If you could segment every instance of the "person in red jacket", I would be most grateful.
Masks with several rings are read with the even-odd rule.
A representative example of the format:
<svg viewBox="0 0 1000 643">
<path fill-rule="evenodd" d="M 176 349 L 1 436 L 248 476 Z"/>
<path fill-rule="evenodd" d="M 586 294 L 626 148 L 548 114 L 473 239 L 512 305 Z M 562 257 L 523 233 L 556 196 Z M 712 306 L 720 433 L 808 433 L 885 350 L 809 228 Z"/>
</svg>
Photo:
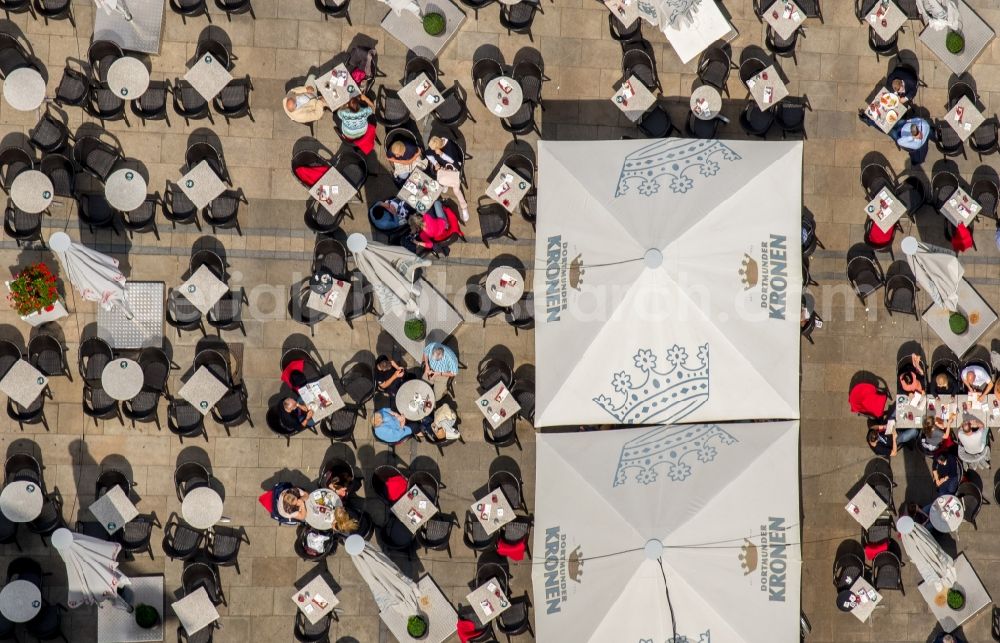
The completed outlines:
<svg viewBox="0 0 1000 643">
<path fill-rule="evenodd" d="M 460 229 L 458 219 L 454 211 L 449 208 L 444 208 L 445 218 L 439 218 L 428 212 L 421 214 L 415 214 L 410 217 L 409 222 L 416 244 L 428 249 L 434 249 L 437 244 L 445 241 L 455 234 L 464 236 Z M 447 255 L 450 250 L 446 247 L 439 247 L 440 251 Z"/>
</svg>

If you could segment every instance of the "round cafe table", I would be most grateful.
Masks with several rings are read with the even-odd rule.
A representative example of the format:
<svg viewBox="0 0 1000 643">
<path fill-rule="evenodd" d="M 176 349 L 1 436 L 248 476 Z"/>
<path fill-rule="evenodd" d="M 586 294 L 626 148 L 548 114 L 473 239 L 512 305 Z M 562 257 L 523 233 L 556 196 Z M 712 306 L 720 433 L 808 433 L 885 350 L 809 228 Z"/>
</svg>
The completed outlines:
<svg viewBox="0 0 1000 643">
<path fill-rule="evenodd" d="M 126 100 L 134 100 L 143 95 L 148 88 L 150 80 L 149 72 L 145 65 L 139 59 L 129 56 L 125 56 L 114 61 L 108 69 L 107 76 L 108 87 L 118 96 Z"/>
<path fill-rule="evenodd" d="M 432 385 L 422 379 L 412 379 L 403 383 L 398 390 L 395 398 L 397 410 L 407 419 L 413 421 L 419 421 L 426 417 L 433 410 L 436 399 Z M 431 405 L 410 406 L 416 395 L 430 401 Z"/>
<path fill-rule="evenodd" d="M 108 363 L 103 369 L 101 379 L 102 387 L 109 396 L 120 401 L 130 400 L 140 392 L 143 385 L 143 373 L 138 363 L 133 360 L 124 358 L 117 358 Z"/>
<path fill-rule="evenodd" d="M 40 589 L 37 585 L 27 580 L 18 579 L 6 584 L 0 592 L 0 613 L 8 620 L 15 623 L 24 623 L 29 621 L 39 613 L 42 605 Z"/>
<path fill-rule="evenodd" d="M 25 212 L 34 214 L 42 212 L 48 208 L 53 199 L 53 185 L 48 176 L 38 170 L 28 170 L 22 172 L 15 177 L 10 188 L 10 196 L 16 206 Z"/>
<path fill-rule="evenodd" d="M 19 480 L 8 483 L 0 494 L 0 512 L 11 521 L 17 523 L 25 523 L 35 519 L 40 515 L 44 500 L 42 490 L 37 483 L 27 480 Z"/>
<path fill-rule="evenodd" d="M 198 529 L 208 529 L 220 521 L 223 516 L 223 500 L 215 490 L 208 486 L 202 486 L 190 490 L 185 494 L 182 504 L 182 516 L 192 526 Z"/>
<path fill-rule="evenodd" d="M 484 100 L 489 111 L 498 117 L 505 118 L 512 116 L 517 113 L 523 102 L 523 91 L 519 83 L 511 77 L 505 76 L 500 76 L 491 80 L 487 85 L 484 91 Z M 509 93 L 505 93 L 501 87 L 500 82 L 506 82 L 511 88 Z M 507 100 L 507 104 L 502 103 L 505 96 Z"/>
<path fill-rule="evenodd" d="M 105 182 L 105 195 L 109 203 L 117 209 L 123 212 L 130 212 L 142 205 L 146 198 L 147 184 L 142 175 L 136 170 L 128 168 L 121 168 L 111 173 Z"/>
<path fill-rule="evenodd" d="M 333 529 L 333 512 L 336 507 L 342 505 L 342 501 L 335 491 L 323 488 L 312 491 L 306 500 L 306 515 L 305 522 L 314 529 L 326 531 Z"/>
<path fill-rule="evenodd" d="M 521 299 L 524 292 L 524 279 L 520 272 L 508 266 L 499 266 L 489 273 L 485 283 L 485 290 L 490 300 L 495 304 L 502 307 L 509 307 Z M 505 276 L 516 281 L 512 286 Z"/>
<path fill-rule="evenodd" d="M 705 84 L 700 86 L 693 91 L 690 100 L 690 108 L 695 117 L 701 120 L 711 120 L 717 117 L 721 110 L 722 106 L 722 99 L 718 90 L 710 85 Z M 705 101 L 700 104 L 699 101 Z"/>
<path fill-rule="evenodd" d="M 6 77 L 3 84 L 3 95 L 8 104 L 15 109 L 21 111 L 32 111 L 38 108 L 45 99 L 46 83 L 39 71 L 31 67 L 23 67 L 11 71 Z"/>
<path fill-rule="evenodd" d="M 930 506 L 929 518 L 931 523 L 935 530 L 944 533 L 952 533 L 958 531 L 964 519 L 964 505 L 960 499 L 953 495 L 944 495 L 937 498 Z M 957 517 L 954 513 L 945 510 L 945 506 L 953 501 L 958 503 L 962 510 Z"/>
</svg>

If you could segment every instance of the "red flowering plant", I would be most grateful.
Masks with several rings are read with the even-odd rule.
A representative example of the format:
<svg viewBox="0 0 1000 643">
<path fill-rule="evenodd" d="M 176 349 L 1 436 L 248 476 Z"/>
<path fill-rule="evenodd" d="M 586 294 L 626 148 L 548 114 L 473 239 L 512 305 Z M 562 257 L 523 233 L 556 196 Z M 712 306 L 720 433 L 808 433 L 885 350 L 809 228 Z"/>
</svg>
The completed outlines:
<svg viewBox="0 0 1000 643">
<path fill-rule="evenodd" d="M 52 305 L 59 297 L 58 290 L 55 284 L 56 278 L 45 263 L 37 263 L 26 267 L 9 282 L 10 293 L 8 300 L 20 316 L 25 316 Z"/>
</svg>

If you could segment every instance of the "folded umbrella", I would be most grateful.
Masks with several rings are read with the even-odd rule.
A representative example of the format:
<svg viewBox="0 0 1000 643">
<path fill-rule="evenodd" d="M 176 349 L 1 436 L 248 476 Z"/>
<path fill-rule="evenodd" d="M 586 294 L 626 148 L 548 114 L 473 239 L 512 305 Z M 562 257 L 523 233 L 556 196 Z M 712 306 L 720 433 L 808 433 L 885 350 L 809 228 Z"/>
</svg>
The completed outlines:
<svg viewBox="0 0 1000 643">
<path fill-rule="evenodd" d="M 902 516 L 897 520 L 896 527 L 900 534 L 903 548 L 911 562 L 915 565 L 922 578 L 927 582 L 938 582 L 944 586 L 950 587 L 955 583 L 957 575 L 953 558 L 947 554 L 925 527 L 915 522 L 908 516 Z"/>
<path fill-rule="evenodd" d="M 353 255 L 358 269 L 372 286 L 381 314 L 385 314 L 390 310 L 405 306 L 406 310 L 415 313 L 419 311 L 418 298 L 421 287 L 415 282 L 417 269 L 430 265 L 430 261 L 418 257 L 413 253 L 403 248 L 385 245 L 368 240 L 363 234 L 355 233 L 348 237 L 347 246 Z"/>
<path fill-rule="evenodd" d="M 939 305 L 953 312 L 958 310 L 958 287 L 964 275 L 964 270 L 954 253 L 947 249 L 921 242 L 912 237 L 908 237 L 902 240 L 901 246 L 918 285 Z"/>
<path fill-rule="evenodd" d="M 382 552 L 368 546 L 360 535 L 355 534 L 348 537 L 345 542 L 345 549 L 361 575 L 369 586 L 380 612 L 398 605 L 403 613 L 414 614 L 422 611 L 420 604 L 420 592 L 415 582 L 408 577 Z"/>
<path fill-rule="evenodd" d="M 104 541 L 71 531 L 61 527 L 52 534 L 51 541 L 55 549 L 66 564 L 68 589 L 67 604 L 70 608 L 100 603 L 109 599 L 117 601 L 124 607 L 131 609 L 127 602 L 117 594 L 117 589 L 130 584 L 129 579 L 118 570 L 118 563 L 116 559 L 122 548 L 120 544 Z"/>
<path fill-rule="evenodd" d="M 125 288 L 126 278 L 118 268 L 119 264 L 118 260 L 91 249 L 79 243 L 73 242 L 66 233 L 56 232 L 49 239 L 49 246 L 57 256 L 69 281 L 85 300 L 97 302 L 106 310 L 110 310 L 119 305 L 128 312 Z"/>
</svg>

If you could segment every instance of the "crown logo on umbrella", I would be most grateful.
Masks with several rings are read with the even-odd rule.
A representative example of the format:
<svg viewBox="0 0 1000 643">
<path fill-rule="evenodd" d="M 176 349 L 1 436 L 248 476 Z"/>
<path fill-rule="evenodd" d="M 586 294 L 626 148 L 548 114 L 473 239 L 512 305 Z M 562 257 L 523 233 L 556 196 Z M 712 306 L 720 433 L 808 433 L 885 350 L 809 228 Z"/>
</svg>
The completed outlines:
<svg viewBox="0 0 1000 643">
<path fill-rule="evenodd" d="M 714 177 L 721 168 L 715 156 L 731 162 L 742 159 L 734 150 L 718 140 L 692 140 L 664 139 L 636 150 L 625 157 L 614 198 L 625 196 L 633 183 L 641 196 L 654 196 L 659 190 L 661 177 L 670 177 L 669 189 L 676 194 L 683 194 L 694 188 L 696 177 Z M 689 171 L 697 167 L 698 173 L 692 177 Z"/>
<path fill-rule="evenodd" d="M 641 484 L 650 484 L 658 479 L 657 468 L 665 468 L 669 481 L 682 482 L 690 477 L 696 469 L 715 460 L 720 447 L 733 445 L 738 441 L 719 425 L 704 425 L 662 426 L 654 427 L 647 432 L 625 443 L 622 448 L 613 486 L 618 486 L 628 481 L 627 470 L 636 468 L 635 480 Z"/>
</svg>

